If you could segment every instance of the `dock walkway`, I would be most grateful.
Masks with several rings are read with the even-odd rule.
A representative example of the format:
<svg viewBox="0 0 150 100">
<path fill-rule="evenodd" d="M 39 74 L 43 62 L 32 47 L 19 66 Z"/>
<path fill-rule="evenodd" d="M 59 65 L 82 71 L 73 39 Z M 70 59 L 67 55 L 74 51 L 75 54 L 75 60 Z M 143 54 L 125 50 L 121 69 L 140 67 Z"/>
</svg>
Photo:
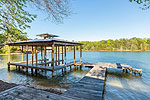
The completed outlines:
<svg viewBox="0 0 150 100">
<path fill-rule="evenodd" d="M 98 65 L 95 65 L 81 80 L 72 86 L 73 87 L 68 90 L 63 94 L 62 95 L 66 97 L 73 98 L 75 97 L 79 99 L 77 100 L 101 100 L 103 98 L 104 90 L 104 86 L 106 75 L 105 77 L 106 73 L 106 68 L 103 67 Z"/>
<path fill-rule="evenodd" d="M 62 95 L 58 95 L 53 93 L 50 93 L 48 92 L 35 89 L 23 86 L 17 86 L 13 88 L 0 93 L 0 100 L 16 100 L 20 99 L 25 100 L 45 100 L 102 100 L 104 96 L 105 85 L 106 75 L 107 68 L 116 68 L 127 69 L 131 71 L 135 70 L 136 71 L 141 72 L 141 69 L 137 69 L 133 68 L 129 65 L 128 64 L 112 63 L 101 63 L 103 62 L 95 63 L 86 63 L 76 62 L 75 66 L 76 65 L 80 65 L 80 66 L 84 65 L 85 66 L 89 66 L 93 68 L 80 80 L 80 81 L 76 83 L 69 89 L 64 93 Z"/>
</svg>

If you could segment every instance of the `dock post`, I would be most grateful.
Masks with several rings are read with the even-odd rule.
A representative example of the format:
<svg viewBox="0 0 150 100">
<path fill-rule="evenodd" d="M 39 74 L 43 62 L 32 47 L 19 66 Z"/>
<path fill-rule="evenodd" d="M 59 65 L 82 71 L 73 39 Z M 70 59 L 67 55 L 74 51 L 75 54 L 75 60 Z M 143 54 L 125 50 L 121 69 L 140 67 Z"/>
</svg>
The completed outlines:
<svg viewBox="0 0 150 100">
<path fill-rule="evenodd" d="M 26 45 L 26 64 L 27 68 L 26 66 L 26 72 L 28 72 L 28 45 Z"/>
<path fill-rule="evenodd" d="M 54 59 L 54 48 L 55 46 L 53 41 L 52 46 L 52 61 L 51 66 L 53 67 L 52 76 L 53 78 L 54 74 L 54 68 L 55 70 L 54 66 L 55 68 L 54 62 L 55 64 Z"/>
<path fill-rule="evenodd" d="M 22 51 L 21 49 L 22 55 L 22 63 L 24 60 L 24 56 L 23 45 L 22 47 Z M 23 69 L 24 69 L 23 65 L 22 68 Z"/>
<path fill-rule="evenodd" d="M 24 61 L 24 57 L 23 46 L 22 47 L 22 52 L 21 50 L 22 54 L 22 63 Z"/>
<path fill-rule="evenodd" d="M 130 68 L 130 74 L 132 74 L 132 70 Z"/>
<path fill-rule="evenodd" d="M 82 46 L 80 46 L 80 63 L 81 61 L 80 69 L 82 69 Z"/>
<path fill-rule="evenodd" d="M 58 47 L 58 65 L 60 65 L 60 55 L 59 52 L 60 54 L 59 49 L 59 45 Z"/>
<path fill-rule="evenodd" d="M 63 63 L 63 45 L 62 47 L 62 65 Z M 63 68 L 62 71 L 63 73 Z"/>
<path fill-rule="evenodd" d="M 66 44 L 65 47 L 65 73 L 66 71 L 66 66 L 67 68 L 66 61 Z"/>
<path fill-rule="evenodd" d="M 37 46 L 35 46 L 35 57 L 36 67 L 37 65 Z M 35 72 L 37 76 L 37 69 L 35 69 Z"/>
<path fill-rule="evenodd" d="M 64 61 L 63 60 L 63 45 L 62 48 L 62 65 Z"/>
<path fill-rule="evenodd" d="M 55 64 L 57 67 L 57 45 L 56 48 L 56 59 Z"/>
<path fill-rule="evenodd" d="M 46 67 L 46 61 L 47 63 L 46 59 L 47 61 L 46 52 L 46 45 L 44 48 L 44 55 L 45 65 Z"/>
<path fill-rule="evenodd" d="M 43 49 L 41 45 L 41 64 L 43 60 Z"/>
<path fill-rule="evenodd" d="M 75 45 L 74 48 L 74 71 L 76 69 L 75 62 Z"/>
<path fill-rule="evenodd" d="M 9 65 L 10 61 L 10 45 L 8 45 L 8 71 L 10 71 L 10 63 Z"/>
<path fill-rule="evenodd" d="M 33 53 L 33 45 L 32 48 L 32 67 L 33 65 L 33 60 L 34 62 Z M 31 68 L 31 72 L 33 75 L 33 68 Z"/>
</svg>

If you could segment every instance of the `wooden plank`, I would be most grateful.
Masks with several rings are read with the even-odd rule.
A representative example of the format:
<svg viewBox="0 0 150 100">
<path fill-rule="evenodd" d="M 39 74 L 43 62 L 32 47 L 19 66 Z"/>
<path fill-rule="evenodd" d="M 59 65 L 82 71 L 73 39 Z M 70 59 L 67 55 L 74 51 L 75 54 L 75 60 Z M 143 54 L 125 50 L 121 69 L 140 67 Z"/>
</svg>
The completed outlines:
<svg viewBox="0 0 150 100">
<path fill-rule="evenodd" d="M 101 100 L 103 99 L 104 89 L 105 84 L 104 86 L 105 78 L 106 68 L 102 68 L 98 65 L 95 65 L 81 80 L 72 86 L 73 87 L 69 89 L 63 94 L 61 95 L 69 97 L 73 96 L 71 97 L 75 97 L 85 100 Z"/>
</svg>

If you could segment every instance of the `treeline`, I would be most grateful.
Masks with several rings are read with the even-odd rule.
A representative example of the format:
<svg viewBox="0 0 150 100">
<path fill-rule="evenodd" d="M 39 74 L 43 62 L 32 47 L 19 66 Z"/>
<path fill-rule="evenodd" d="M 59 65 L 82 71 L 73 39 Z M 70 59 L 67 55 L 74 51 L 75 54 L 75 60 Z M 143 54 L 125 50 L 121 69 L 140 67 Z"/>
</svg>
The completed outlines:
<svg viewBox="0 0 150 100">
<path fill-rule="evenodd" d="M 21 41 L 28 40 L 27 33 L 23 33 L 19 30 L 15 29 L 11 29 L 11 33 L 10 35 L 8 30 L 7 30 L 0 34 L 0 53 L 8 53 L 8 46 L 7 45 L 3 46 L 5 44 L 11 42 Z M 14 52 L 20 52 L 20 48 L 18 47 L 11 47 L 11 50 L 9 51 Z"/>
<path fill-rule="evenodd" d="M 80 43 L 84 43 L 83 48 L 83 50 L 98 51 L 104 50 L 105 51 L 109 51 L 107 50 L 112 51 L 150 51 L 150 39 L 148 38 L 143 38 L 145 39 L 139 38 L 133 37 L 135 38 L 127 39 L 123 38 L 118 40 L 119 39 L 114 40 L 108 39 L 110 40 L 103 40 L 94 42 L 86 41 L 80 41 Z"/>
</svg>

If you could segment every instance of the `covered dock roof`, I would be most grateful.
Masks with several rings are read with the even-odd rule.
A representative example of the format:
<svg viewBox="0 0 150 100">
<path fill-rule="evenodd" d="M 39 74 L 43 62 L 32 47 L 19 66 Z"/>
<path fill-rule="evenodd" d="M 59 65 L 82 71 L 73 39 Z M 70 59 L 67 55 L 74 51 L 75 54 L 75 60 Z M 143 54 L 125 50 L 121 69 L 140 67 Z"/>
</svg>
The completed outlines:
<svg viewBox="0 0 150 100">
<path fill-rule="evenodd" d="M 54 45 L 59 46 L 79 46 L 84 45 L 82 43 L 74 42 L 72 42 L 60 39 L 52 38 L 48 39 L 42 39 L 34 40 L 22 41 L 16 42 L 8 43 L 5 45 L 14 46 L 23 46 L 27 45 L 32 46 L 51 46 L 54 42 Z"/>
</svg>

